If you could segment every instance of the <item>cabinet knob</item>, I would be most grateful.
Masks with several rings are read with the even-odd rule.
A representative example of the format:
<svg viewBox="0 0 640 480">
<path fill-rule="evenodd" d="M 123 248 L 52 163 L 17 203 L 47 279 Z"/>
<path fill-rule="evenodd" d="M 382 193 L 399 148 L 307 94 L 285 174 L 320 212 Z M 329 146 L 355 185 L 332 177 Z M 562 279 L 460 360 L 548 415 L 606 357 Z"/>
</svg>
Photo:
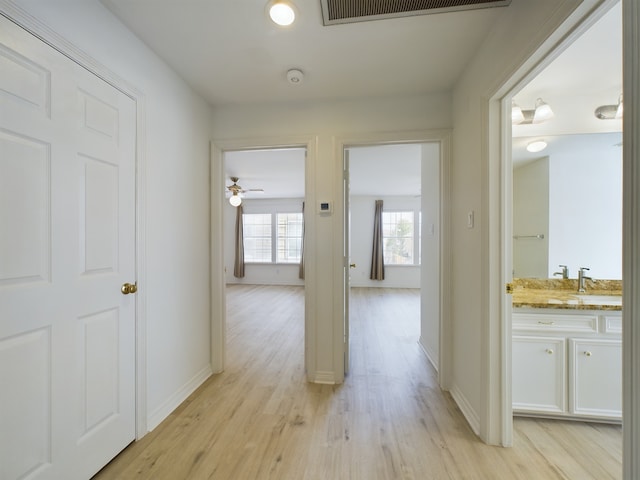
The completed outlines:
<svg viewBox="0 0 640 480">
<path fill-rule="evenodd" d="M 553 349 L 547 348 L 545 351 L 547 354 L 552 355 L 554 353 Z"/>
<path fill-rule="evenodd" d="M 592 352 L 590 351 L 586 351 L 585 350 L 584 355 L 588 357 L 592 356 Z"/>
</svg>

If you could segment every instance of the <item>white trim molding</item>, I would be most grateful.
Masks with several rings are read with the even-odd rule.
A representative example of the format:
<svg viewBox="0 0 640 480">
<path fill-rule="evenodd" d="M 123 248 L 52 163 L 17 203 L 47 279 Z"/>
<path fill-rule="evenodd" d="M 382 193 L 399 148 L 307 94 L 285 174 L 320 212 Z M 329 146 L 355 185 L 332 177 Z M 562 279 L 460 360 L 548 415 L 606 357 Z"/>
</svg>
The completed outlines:
<svg viewBox="0 0 640 480">
<path fill-rule="evenodd" d="M 313 383 L 322 384 L 329 384 L 333 385 L 337 383 L 335 377 L 334 372 L 330 371 L 315 371 L 315 376 L 312 381 Z"/>
<path fill-rule="evenodd" d="M 451 131 L 447 128 L 434 130 L 389 132 L 347 135 L 334 137 L 335 178 L 334 187 L 335 195 L 334 222 L 335 230 L 333 251 L 341 253 L 334 256 L 333 284 L 334 288 L 333 323 L 333 365 L 336 383 L 343 383 L 345 376 L 345 313 L 344 309 L 345 293 L 345 260 L 343 256 L 345 235 L 345 199 L 343 193 L 343 186 L 345 166 L 344 152 L 346 147 L 417 143 L 438 143 L 440 147 L 440 224 L 437 229 L 440 233 L 440 302 L 438 379 L 440 387 L 447 391 L 450 380 L 449 372 L 452 360 L 452 354 L 450 311 L 451 286 L 450 220 Z"/>
<path fill-rule="evenodd" d="M 455 383 L 450 390 L 450 394 L 466 419 L 470 427 L 476 435 L 480 435 L 480 419 L 476 411 L 473 409 L 472 405 Z"/>
<path fill-rule="evenodd" d="M 623 479 L 628 480 L 640 478 L 640 457 L 638 453 L 640 446 L 640 3 L 636 0 L 623 0 L 623 90 L 625 105 L 623 124 L 624 145 L 623 150 L 623 341 Z"/>
<path fill-rule="evenodd" d="M 148 427 L 150 432 L 154 429 L 164 420 L 209 378 L 213 373 L 209 364 L 196 374 L 149 415 Z"/>
<path fill-rule="evenodd" d="M 211 336 L 210 341 L 211 368 L 213 373 L 218 374 L 223 372 L 225 368 L 226 348 L 226 306 L 224 260 L 223 208 L 224 196 L 222 184 L 224 178 L 223 153 L 219 146 L 211 141 L 210 146 L 210 163 L 210 250 L 211 254 L 210 279 L 211 296 L 210 300 L 211 322 L 210 332 Z"/>
<path fill-rule="evenodd" d="M 558 2 L 557 10 L 539 30 L 539 38 L 532 40 L 531 46 L 539 45 L 534 52 L 524 52 L 522 57 L 514 58 L 510 66 L 494 88 L 488 89 L 482 101 L 483 126 L 481 152 L 482 157 L 483 187 L 482 210 L 490 213 L 482 219 L 483 238 L 481 251 L 489 253 L 483 258 L 482 271 L 482 398 L 480 436 L 487 444 L 510 446 L 513 441 L 513 420 L 511 401 L 511 355 L 510 300 L 505 293 L 505 283 L 511 279 L 510 260 L 512 239 L 509 209 L 505 205 L 506 199 L 511 198 L 510 166 L 505 159 L 510 155 L 510 140 L 504 137 L 510 135 L 510 97 L 529 82 L 586 30 L 605 12 L 615 4 L 617 0 L 585 0 L 581 2 L 571 1 Z"/>
<path fill-rule="evenodd" d="M 318 140 L 315 135 L 260 138 L 217 139 L 212 141 L 211 148 L 211 270 L 212 308 L 211 329 L 212 367 L 217 374 L 224 369 L 225 358 L 226 300 L 224 274 L 223 221 L 223 205 L 226 200 L 224 196 L 224 151 L 254 150 L 276 148 L 302 147 L 306 149 L 305 172 L 305 202 L 309 205 L 315 205 L 315 188 L 314 175 Z M 316 215 L 309 215 L 305 220 L 305 234 L 311 241 L 305 242 L 305 368 L 308 381 L 319 383 L 316 379 L 323 376 L 316 369 L 317 362 L 316 355 L 317 328 L 315 307 L 317 294 L 315 247 L 314 241 L 316 228 Z"/>
<path fill-rule="evenodd" d="M 439 370 L 437 364 L 434 360 L 434 352 L 429 352 L 423 341 L 423 337 L 421 335 L 420 338 L 418 342 L 418 345 L 421 350 L 436 372 L 437 374 Z"/>
<path fill-rule="evenodd" d="M 59 34 L 10 0 L 0 0 L 0 14 L 4 16 L 59 52 L 129 97 L 136 102 L 136 252 L 136 280 L 139 286 L 136 296 L 136 337 L 135 341 L 136 351 L 136 439 L 140 439 L 148 432 L 147 417 L 147 364 L 146 281 L 146 119 L 145 97 L 142 92 Z"/>
</svg>

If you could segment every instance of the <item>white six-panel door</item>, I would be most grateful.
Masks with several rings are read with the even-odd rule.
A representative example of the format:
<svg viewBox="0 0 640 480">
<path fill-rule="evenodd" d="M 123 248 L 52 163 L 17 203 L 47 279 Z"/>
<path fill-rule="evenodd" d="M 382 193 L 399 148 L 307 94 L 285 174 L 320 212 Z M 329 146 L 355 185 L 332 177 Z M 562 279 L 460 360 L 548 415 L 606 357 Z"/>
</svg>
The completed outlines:
<svg viewBox="0 0 640 480">
<path fill-rule="evenodd" d="M 135 438 L 135 295 L 122 295 L 121 284 L 135 280 L 135 102 L 0 15 L 0 479 L 88 479 Z"/>
</svg>

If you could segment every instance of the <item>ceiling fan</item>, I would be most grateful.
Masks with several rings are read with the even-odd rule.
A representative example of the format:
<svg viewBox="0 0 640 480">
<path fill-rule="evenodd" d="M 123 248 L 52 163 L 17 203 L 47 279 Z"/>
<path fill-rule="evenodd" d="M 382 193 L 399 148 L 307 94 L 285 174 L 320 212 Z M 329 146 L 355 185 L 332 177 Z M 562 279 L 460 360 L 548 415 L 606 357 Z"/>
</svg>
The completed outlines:
<svg viewBox="0 0 640 480">
<path fill-rule="evenodd" d="M 236 207 L 240 205 L 242 201 L 240 194 L 251 192 L 264 192 L 264 190 L 260 188 L 256 189 L 244 189 L 237 183 L 239 179 L 238 177 L 229 177 L 233 184 L 226 187 L 229 192 L 232 192 L 229 200 L 231 204 Z"/>
</svg>

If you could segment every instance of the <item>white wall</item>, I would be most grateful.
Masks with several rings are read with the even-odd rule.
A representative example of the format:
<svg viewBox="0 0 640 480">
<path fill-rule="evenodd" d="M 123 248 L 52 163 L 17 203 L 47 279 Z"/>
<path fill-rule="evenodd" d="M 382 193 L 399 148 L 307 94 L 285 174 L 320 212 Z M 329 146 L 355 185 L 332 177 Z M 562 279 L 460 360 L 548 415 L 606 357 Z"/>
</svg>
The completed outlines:
<svg viewBox="0 0 640 480">
<path fill-rule="evenodd" d="M 422 144 L 421 182 L 422 234 L 421 296 L 421 332 L 420 343 L 434 367 L 439 371 L 440 357 L 440 325 L 442 292 L 440 283 L 443 258 L 447 253 L 440 242 L 442 220 L 441 215 L 441 207 L 448 208 L 448 205 L 441 205 L 441 197 L 442 189 L 440 183 L 442 175 L 440 161 L 442 153 L 441 146 L 437 143 Z"/>
<path fill-rule="evenodd" d="M 96 0 L 17 0 L 17 4 L 143 93 L 146 107 L 145 117 L 146 195 L 146 283 L 138 287 L 145 292 L 147 319 L 147 398 L 148 428 L 153 428 L 175 408 L 211 372 L 209 336 L 209 143 L 211 111 L 203 99 L 193 93 L 176 74 Z"/>
<path fill-rule="evenodd" d="M 494 236 L 500 234 L 500 215 L 495 213 L 499 208 L 500 185 L 499 174 L 500 170 L 497 141 L 500 132 L 494 130 L 497 112 L 490 109 L 490 100 L 516 72 L 524 76 L 525 69 L 533 66 L 527 62 L 542 44 L 551 49 L 550 37 L 582 2 L 578 0 L 513 0 L 508 8 L 504 9 L 494 28 L 460 78 L 453 91 L 453 115 L 454 131 L 453 142 L 451 231 L 452 235 L 452 283 L 451 314 L 453 353 L 450 383 L 452 394 L 472 426 L 484 440 L 494 444 L 502 442 L 502 430 L 494 420 L 500 416 L 500 397 L 493 394 L 501 364 L 501 346 L 499 342 L 500 312 L 495 310 L 495 301 L 500 299 L 502 289 L 494 288 L 500 267 L 500 251 L 495 249 Z M 467 228 L 468 212 L 475 212 L 475 227 Z"/>
<path fill-rule="evenodd" d="M 274 285 L 304 285 L 304 280 L 299 279 L 299 264 L 267 264 L 245 263 L 245 278 L 237 278 L 233 275 L 235 258 L 235 238 L 236 208 L 225 202 L 224 211 L 224 256 L 225 280 L 227 284 Z M 262 213 L 295 213 L 301 211 L 303 199 L 277 199 L 243 200 L 243 209 L 245 214 Z"/>
<path fill-rule="evenodd" d="M 513 174 L 513 231 L 514 235 L 513 248 L 513 277 L 549 278 L 558 269 L 549 272 L 549 157 L 544 157 L 514 169 Z M 533 235 L 543 234 L 545 238 L 514 238 Z"/>
<path fill-rule="evenodd" d="M 513 244 L 514 256 L 514 276 L 547 278 L 560 271 L 559 264 L 568 266 L 570 278 L 576 278 L 579 267 L 591 268 L 587 275 L 600 279 L 622 279 L 622 148 L 608 145 L 597 149 L 575 149 L 553 154 L 515 169 L 513 179 L 513 235 L 544 234 L 545 239 L 515 239 Z"/>
<path fill-rule="evenodd" d="M 372 241 L 375 207 L 375 200 L 383 200 L 383 211 L 420 211 L 420 197 L 351 196 L 350 201 L 350 236 L 351 250 L 350 263 L 355 263 L 356 267 L 351 269 L 350 286 L 355 287 L 408 288 L 420 288 L 420 265 L 385 265 L 385 280 L 370 280 L 371 260 L 373 248 Z"/>
<path fill-rule="evenodd" d="M 325 102 L 277 105 L 231 106 L 214 109 L 212 134 L 216 140 L 255 139 L 255 145 L 260 145 L 265 137 L 272 141 L 293 136 L 308 136 L 314 138 L 315 150 L 309 153 L 306 166 L 306 199 L 314 206 L 320 201 L 331 201 L 334 205 L 334 213 L 321 215 L 314 209 L 309 250 L 315 253 L 306 266 L 305 282 L 307 306 L 314 325 L 313 338 L 314 344 L 306 350 L 314 356 L 306 362 L 311 370 L 307 372 L 309 379 L 323 382 L 342 381 L 335 374 L 343 369 L 338 363 L 344 360 L 338 340 L 343 336 L 338 327 L 340 321 L 334 317 L 342 310 L 342 296 L 340 291 L 342 258 L 342 216 L 337 210 L 341 204 L 342 152 L 337 150 L 336 146 L 340 138 L 355 136 L 371 136 L 373 142 L 377 133 L 394 136 L 388 133 L 447 128 L 451 126 L 451 96 L 447 93 L 437 93 L 425 96 Z"/>
<path fill-rule="evenodd" d="M 575 153 L 569 152 L 551 156 L 549 168 L 549 255 L 548 264 L 549 272 L 557 271 L 557 264 L 569 265 L 571 279 L 577 277 L 579 267 L 586 267 L 591 269 L 586 275 L 598 279 L 622 279 L 622 148 L 612 146 L 601 151 L 586 153 Z"/>
</svg>

